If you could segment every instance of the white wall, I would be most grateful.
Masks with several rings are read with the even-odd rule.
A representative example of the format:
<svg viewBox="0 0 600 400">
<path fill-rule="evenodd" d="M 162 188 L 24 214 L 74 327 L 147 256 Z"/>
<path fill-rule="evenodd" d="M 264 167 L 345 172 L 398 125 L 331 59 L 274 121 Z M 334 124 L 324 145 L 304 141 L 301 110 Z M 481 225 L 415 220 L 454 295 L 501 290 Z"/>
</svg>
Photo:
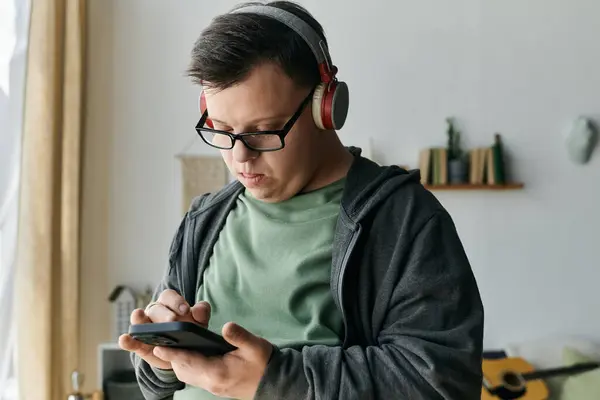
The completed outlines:
<svg viewBox="0 0 600 400">
<path fill-rule="evenodd" d="M 525 182 L 526 190 L 505 193 L 461 192 L 439 193 L 439 198 L 453 215 L 478 280 L 486 309 L 486 345 L 491 347 L 552 334 L 584 335 L 600 339 L 599 298 L 596 293 L 600 280 L 600 263 L 596 246 L 600 221 L 600 149 L 587 167 L 576 166 L 567 161 L 563 135 L 565 127 L 579 114 L 600 118 L 600 53 L 598 49 L 600 4 L 594 0 L 563 1 L 559 0 L 501 1 L 471 0 L 396 0 L 364 2 L 310 0 L 302 2 L 325 26 L 334 60 L 351 89 L 351 110 L 346 127 L 340 133 L 347 144 L 365 146 L 371 136 L 379 162 L 416 165 L 418 151 L 424 147 L 445 144 L 444 117 L 456 115 L 468 146 L 489 145 L 495 132 L 501 132 L 511 155 L 516 178 Z M 84 197 L 84 278 L 84 317 L 90 318 L 83 353 L 92 356 L 94 341 L 108 338 L 107 307 L 101 304 L 114 284 L 125 283 L 140 288 L 156 282 L 163 273 L 169 243 L 180 216 L 178 161 L 174 157 L 195 135 L 198 90 L 183 75 L 194 40 L 215 14 L 226 11 L 239 1 L 94 0 L 90 2 L 89 72 Z M 210 152 L 198 140 L 191 152 Z"/>
</svg>

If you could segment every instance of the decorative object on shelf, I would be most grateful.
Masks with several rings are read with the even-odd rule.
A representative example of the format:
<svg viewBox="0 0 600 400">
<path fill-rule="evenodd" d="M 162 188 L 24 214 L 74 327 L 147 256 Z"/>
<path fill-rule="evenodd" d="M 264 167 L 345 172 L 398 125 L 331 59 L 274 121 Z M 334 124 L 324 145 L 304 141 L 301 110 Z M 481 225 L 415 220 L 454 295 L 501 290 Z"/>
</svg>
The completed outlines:
<svg viewBox="0 0 600 400">
<path fill-rule="evenodd" d="M 582 165 L 587 163 L 590 159 L 593 151 L 598 141 L 598 132 L 592 121 L 584 117 L 580 117 L 575 120 L 566 141 L 569 157 L 574 163 Z"/>
<path fill-rule="evenodd" d="M 524 188 L 523 183 L 511 182 L 507 177 L 504 145 L 500 134 L 496 133 L 492 144 L 487 147 L 474 148 L 464 152 L 460 146 L 460 134 L 454 126 L 453 119 L 448 117 L 448 147 L 432 147 L 421 150 L 419 156 L 419 167 L 421 175 L 421 183 L 430 190 L 515 190 Z"/>
<path fill-rule="evenodd" d="M 466 183 L 468 179 L 468 172 L 467 161 L 460 146 L 460 139 L 461 133 L 455 127 L 453 118 L 450 117 L 446 119 L 448 140 L 447 158 L 448 162 L 448 179 L 451 184 L 458 183 Z"/>
<path fill-rule="evenodd" d="M 494 143 L 491 147 L 488 157 L 488 183 L 494 185 L 501 185 L 506 183 L 505 175 L 505 169 L 504 154 L 503 147 L 500 134 L 496 133 L 494 137 Z"/>
<path fill-rule="evenodd" d="M 129 329 L 131 313 L 136 309 L 137 303 L 137 295 L 135 291 L 129 287 L 124 285 L 119 285 L 112 291 L 109 297 L 109 301 L 113 304 L 113 330 L 112 339 L 116 342 L 121 334 L 127 333 Z"/>
</svg>

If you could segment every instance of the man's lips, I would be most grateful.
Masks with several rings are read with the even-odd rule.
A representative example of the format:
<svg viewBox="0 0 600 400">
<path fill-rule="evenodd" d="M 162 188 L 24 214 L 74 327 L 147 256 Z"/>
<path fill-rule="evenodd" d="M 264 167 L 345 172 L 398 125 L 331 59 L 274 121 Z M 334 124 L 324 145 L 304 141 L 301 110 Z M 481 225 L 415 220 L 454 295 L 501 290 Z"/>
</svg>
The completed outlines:
<svg viewBox="0 0 600 400">
<path fill-rule="evenodd" d="M 244 178 L 249 179 L 255 179 L 264 176 L 264 174 L 246 173 L 240 173 L 238 174 Z"/>
<path fill-rule="evenodd" d="M 261 186 L 264 182 L 265 178 L 265 174 L 245 173 L 239 173 L 238 175 L 241 182 L 248 188 L 255 188 Z"/>
</svg>

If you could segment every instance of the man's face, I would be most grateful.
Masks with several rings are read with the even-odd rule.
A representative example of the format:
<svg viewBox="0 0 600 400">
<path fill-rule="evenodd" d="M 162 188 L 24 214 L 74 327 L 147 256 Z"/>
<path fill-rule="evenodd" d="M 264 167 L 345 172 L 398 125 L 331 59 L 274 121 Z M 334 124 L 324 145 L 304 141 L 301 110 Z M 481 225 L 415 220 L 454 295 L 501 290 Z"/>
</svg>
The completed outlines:
<svg viewBox="0 0 600 400">
<path fill-rule="evenodd" d="M 317 168 L 317 160 L 319 131 L 313 121 L 311 111 L 311 104 L 309 102 L 285 139 L 285 145 L 283 149 L 271 152 L 259 152 L 248 149 L 240 140 L 236 141 L 234 149 L 220 151 L 231 173 L 258 199 L 268 202 L 278 202 L 287 200 L 303 190 L 314 176 Z M 256 67 L 244 81 L 232 87 L 223 90 L 205 89 L 207 108 L 215 129 L 238 133 L 274 130 L 280 130 L 293 115 L 309 93 L 311 89 L 298 87 L 276 64 L 267 63 Z"/>
</svg>

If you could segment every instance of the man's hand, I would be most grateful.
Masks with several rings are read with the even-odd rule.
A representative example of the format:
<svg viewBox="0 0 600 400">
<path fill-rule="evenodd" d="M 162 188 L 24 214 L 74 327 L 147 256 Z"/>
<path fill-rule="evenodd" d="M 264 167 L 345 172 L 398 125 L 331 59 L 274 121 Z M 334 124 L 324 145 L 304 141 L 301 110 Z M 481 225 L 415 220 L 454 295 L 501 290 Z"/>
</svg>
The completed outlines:
<svg viewBox="0 0 600 400">
<path fill-rule="evenodd" d="M 154 347 L 154 355 L 163 360 L 170 363 L 179 380 L 193 386 L 202 388 L 217 396 L 229 398 L 244 399 L 250 399 L 254 397 L 273 350 L 272 344 L 265 340 L 252 334 L 236 324 L 230 322 L 224 326 L 222 332 L 223 336 L 228 342 L 237 347 L 235 351 L 228 353 L 221 357 L 206 357 L 196 352 L 163 347 Z"/>
<path fill-rule="evenodd" d="M 205 302 L 199 302 L 191 308 L 184 298 L 174 291 L 169 289 L 162 292 L 154 305 L 150 306 L 147 310 L 137 309 L 133 311 L 130 318 L 131 324 L 158 323 L 165 322 L 182 321 L 193 322 L 208 328 L 210 316 L 210 305 Z M 163 369 L 172 369 L 171 363 L 157 357 L 153 353 L 154 346 L 148 345 L 134 339 L 128 334 L 122 334 L 119 339 L 119 344 L 122 349 L 135 353 L 153 367 Z"/>
</svg>

